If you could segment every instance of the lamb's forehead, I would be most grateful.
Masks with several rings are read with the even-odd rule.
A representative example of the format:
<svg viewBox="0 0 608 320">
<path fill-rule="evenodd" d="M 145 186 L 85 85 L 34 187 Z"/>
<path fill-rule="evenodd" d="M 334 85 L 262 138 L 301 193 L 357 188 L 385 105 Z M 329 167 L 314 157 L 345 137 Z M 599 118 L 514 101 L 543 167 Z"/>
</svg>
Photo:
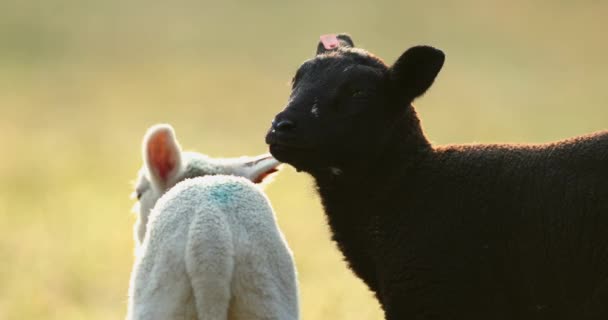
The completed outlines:
<svg viewBox="0 0 608 320">
<path fill-rule="evenodd" d="M 299 68 L 298 72 L 305 72 L 317 69 L 340 68 L 344 68 L 349 66 L 360 65 L 369 67 L 383 71 L 388 68 L 382 59 L 363 49 L 359 48 L 348 48 L 342 47 L 337 50 L 326 52 L 304 62 Z"/>
</svg>

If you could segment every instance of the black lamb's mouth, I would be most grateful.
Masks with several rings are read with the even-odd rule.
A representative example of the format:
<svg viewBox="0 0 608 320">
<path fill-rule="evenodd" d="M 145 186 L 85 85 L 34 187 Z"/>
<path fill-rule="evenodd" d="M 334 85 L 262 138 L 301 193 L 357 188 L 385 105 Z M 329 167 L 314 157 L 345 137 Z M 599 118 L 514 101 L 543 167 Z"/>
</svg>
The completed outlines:
<svg viewBox="0 0 608 320">
<path fill-rule="evenodd" d="M 315 148 L 309 144 L 299 140 L 295 137 L 291 135 L 279 134 L 272 131 L 267 134 L 265 141 L 269 147 L 269 151 L 272 156 L 280 162 L 287 163 L 294 165 L 295 162 L 304 161 L 309 158 L 314 154 Z"/>
<path fill-rule="evenodd" d="M 270 133 L 266 137 L 265 141 L 271 149 L 292 150 L 299 150 L 312 149 L 304 143 L 299 142 L 289 137 L 280 137 L 275 134 Z"/>
<path fill-rule="evenodd" d="M 318 161 L 317 157 L 317 153 L 314 148 L 294 144 L 276 143 L 271 143 L 269 146 L 269 151 L 273 156 L 274 158 L 283 163 L 287 163 L 294 167 L 298 171 L 306 171 L 310 166 Z"/>
<path fill-rule="evenodd" d="M 276 159 L 281 162 L 288 163 L 294 165 L 295 163 L 304 159 L 308 159 L 313 153 L 314 148 L 307 147 L 297 144 L 290 144 L 279 142 L 274 142 L 269 144 L 269 151 L 273 156 Z"/>
<path fill-rule="evenodd" d="M 309 147 L 304 146 L 296 144 L 283 143 L 279 142 L 276 142 L 274 143 L 269 144 L 269 146 L 271 153 L 274 151 L 278 151 L 282 152 L 289 151 L 304 151 L 312 149 Z"/>
</svg>

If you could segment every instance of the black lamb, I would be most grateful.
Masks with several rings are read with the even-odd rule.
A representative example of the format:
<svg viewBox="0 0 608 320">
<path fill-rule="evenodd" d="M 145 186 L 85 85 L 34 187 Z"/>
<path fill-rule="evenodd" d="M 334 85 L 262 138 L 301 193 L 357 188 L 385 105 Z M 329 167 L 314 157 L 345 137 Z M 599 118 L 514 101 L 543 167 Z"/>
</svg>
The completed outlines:
<svg viewBox="0 0 608 320">
<path fill-rule="evenodd" d="M 462 145 L 432 146 L 424 135 L 412 102 L 430 87 L 445 61 L 443 52 L 430 46 L 416 46 L 405 51 L 391 67 L 367 51 L 354 47 L 352 39 L 346 35 L 325 38 L 318 45 L 316 56 L 302 64 L 294 77 L 291 95 L 285 109 L 276 116 L 266 139 L 273 156 L 314 177 L 335 241 L 351 269 L 374 292 L 388 319 L 608 319 L 608 131 L 541 145 Z"/>
</svg>

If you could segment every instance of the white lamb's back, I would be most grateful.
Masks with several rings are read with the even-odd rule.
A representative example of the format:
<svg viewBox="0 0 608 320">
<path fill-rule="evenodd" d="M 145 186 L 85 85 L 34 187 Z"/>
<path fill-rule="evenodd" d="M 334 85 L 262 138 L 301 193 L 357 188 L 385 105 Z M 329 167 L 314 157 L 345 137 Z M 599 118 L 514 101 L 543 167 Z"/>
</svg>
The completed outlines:
<svg viewBox="0 0 608 320">
<path fill-rule="evenodd" d="M 292 255 L 277 225 L 270 203 L 259 187 L 278 170 L 279 162 L 268 154 L 252 157 L 224 158 L 212 158 L 199 153 L 183 152 L 171 125 L 154 125 L 147 131 L 142 144 L 143 167 L 139 172 L 134 194 L 138 201 L 136 208 L 137 220 L 134 229 L 136 244 L 136 258 L 131 277 L 129 292 L 128 320 L 214 319 L 295 319 L 299 317 L 296 275 Z"/>
<path fill-rule="evenodd" d="M 131 285 L 131 295 L 146 303 L 133 305 L 131 319 L 197 319 L 197 309 L 199 319 L 298 319 L 297 285 L 292 255 L 278 227 L 269 201 L 259 188 L 247 179 L 233 176 L 207 176 L 184 180 L 177 184 L 161 197 L 150 214 L 147 234 L 139 249 Z"/>
</svg>

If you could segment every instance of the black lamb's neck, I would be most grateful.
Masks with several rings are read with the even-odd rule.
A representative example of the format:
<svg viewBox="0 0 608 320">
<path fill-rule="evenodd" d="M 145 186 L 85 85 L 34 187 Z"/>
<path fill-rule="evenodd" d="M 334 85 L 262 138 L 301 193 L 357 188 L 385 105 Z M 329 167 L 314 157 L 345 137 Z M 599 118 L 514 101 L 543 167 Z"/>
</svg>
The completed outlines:
<svg viewBox="0 0 608 320">
<path fill-rule="evenodd" d="M 365 161 L 355 162 L 335 168 L 327 168 L 315 171 L 311 173 L 316 182 L 317 188 L 323 202 L 326 206 L 335 200 L 340 199 L 358 197 L 364 197 L 368 199 L 384 191 L 378 186 L 383 186 L 391 180 L 399 179 L 415 168 L 432 149 L 422 130 L 421 124 L 413 107 L 408 106 L 396 116 L 393 124 L 386 132 L 384 137 L 380 139 L 376 150 L 370 150 L 369 156 Z"/>
</svg>

